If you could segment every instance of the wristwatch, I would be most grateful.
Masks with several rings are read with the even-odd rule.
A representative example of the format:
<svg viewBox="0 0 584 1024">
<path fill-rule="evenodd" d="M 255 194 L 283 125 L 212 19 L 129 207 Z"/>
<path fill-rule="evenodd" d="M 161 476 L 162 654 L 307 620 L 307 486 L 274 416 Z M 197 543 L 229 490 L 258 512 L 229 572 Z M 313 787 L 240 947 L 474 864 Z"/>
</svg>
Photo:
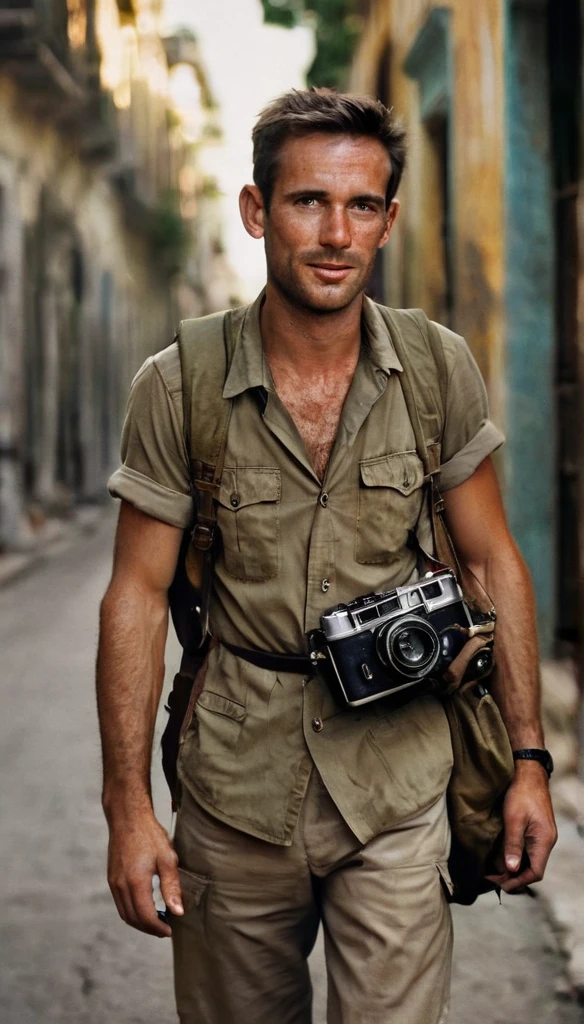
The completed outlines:
<svg viewBox="0 0 584 1024">
<path fill-rule="evenodd" d="M 536 760 L 543 766 L 546 771 L 549 779 L 554 769 L 554 762 L 551 754 L 547 749 L 531 748 L 526 748 L 513 751 L 513 760 Z"/>
</svg>

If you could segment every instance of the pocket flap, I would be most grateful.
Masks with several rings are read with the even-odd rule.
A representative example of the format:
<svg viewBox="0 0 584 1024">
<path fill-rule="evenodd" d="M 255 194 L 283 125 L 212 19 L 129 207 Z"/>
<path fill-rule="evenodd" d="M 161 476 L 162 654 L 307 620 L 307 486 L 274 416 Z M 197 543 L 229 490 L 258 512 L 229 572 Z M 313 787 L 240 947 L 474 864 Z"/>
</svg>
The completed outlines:
<svg viewBox="0 0 584 1024">
<path fill-rule="evenodd" d="M 219 500 L 221 505 L 234 511 L 245 506 L 262 502 L 275 502 L 281 499 L 281 473 L 279 469 L 259 467 L 229 468 L 225 467 L 223 471 Z"/>
<path fill-rule="evenodd" d="M 237 721 L 241 721 L 245 718 L 246 712 L 246 707 L 224 696 L 209 690 L 203 690 L 199 696 L 196 706 L 217 714 L 223 715 Z"/>
<path fill-rule="evenodd" d="M 407 496 L 422 485 L 424 477 L 423 466 L 421 461 L 415 452 L 406 452 L 382 456 L 360 462 L 361 483 L 367 487 L 392 487 Z"/>
</svg>

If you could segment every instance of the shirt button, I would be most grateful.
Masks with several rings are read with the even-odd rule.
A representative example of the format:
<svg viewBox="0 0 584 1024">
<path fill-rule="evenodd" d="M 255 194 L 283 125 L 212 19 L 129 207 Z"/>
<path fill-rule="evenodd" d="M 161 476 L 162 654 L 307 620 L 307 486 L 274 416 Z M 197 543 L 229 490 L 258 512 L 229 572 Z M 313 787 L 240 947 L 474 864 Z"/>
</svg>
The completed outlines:
<svg viewBox="0 0 584 1024">
<path fill-rule="evenodd" d="M 232 507 L 237 508 L 239 505 L 239 497 L 237 493 L 232 493 L 230 500 Z"/>
<path fill-rule="evenodd" d="M 330 586 L 330 581 L 326 578 L 322 580 L 321 587 L 321 588 L 324 594 L 325 593 L 329 590 Z"/>
<path fill-rule="evenodd" d="M 313 718 L 311 723 L 313 731 L 318 732 L 322 731 L 323 727 L 323 723 L 320 717 Z"/>
<path fill-rule="evenodd" d="M 327 492 L 323 492 L 320 496 L 319 500 L 322 507 L 326 507 L 328 503 L 329 497 L 328 493 Z"/>
</svg>

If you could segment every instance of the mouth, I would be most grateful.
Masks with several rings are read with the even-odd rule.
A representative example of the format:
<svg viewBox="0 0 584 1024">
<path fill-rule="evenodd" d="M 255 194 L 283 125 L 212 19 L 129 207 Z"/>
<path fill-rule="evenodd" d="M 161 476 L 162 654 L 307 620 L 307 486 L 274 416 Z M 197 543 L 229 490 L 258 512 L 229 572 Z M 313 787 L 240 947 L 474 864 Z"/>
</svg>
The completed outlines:
<svg viewBox="0 0 584 1024">
<path fill-rule="evenodd" d="M 321 280 L 332 282 L 342 281 L 354 268 L 349 265 L 342 265 L 334 263 L 309 263 L 308 265 Z"/>
</svg>

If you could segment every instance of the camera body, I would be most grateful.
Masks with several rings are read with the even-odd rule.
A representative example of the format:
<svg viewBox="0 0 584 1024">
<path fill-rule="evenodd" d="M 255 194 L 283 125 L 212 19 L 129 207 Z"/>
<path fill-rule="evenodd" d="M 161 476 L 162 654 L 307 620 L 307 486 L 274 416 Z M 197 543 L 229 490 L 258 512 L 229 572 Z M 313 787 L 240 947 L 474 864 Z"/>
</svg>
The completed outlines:
<svg viewBox="0 0 584 1024">
<path fill-rule="evenodd" d="M 471 636 L 481 633 L 493 634 L 495 613 L 476 615 L 467 605 L 454 575 L 449 569 L 430 573 L 415 582 L 381 594 L 373 593 L 330 609 L 321 616 L 321 628 L 308 633 L 312 661 L 331 683 L 336 684 L 348 705 L 356 707 L 395 693 L 407 698 L 440 688 L 440 678 Z M 493 665 L 492 642 L 476 655 L 467 669 L 466 678 L 478 679 L 488 674 Z"/>
</svg>

